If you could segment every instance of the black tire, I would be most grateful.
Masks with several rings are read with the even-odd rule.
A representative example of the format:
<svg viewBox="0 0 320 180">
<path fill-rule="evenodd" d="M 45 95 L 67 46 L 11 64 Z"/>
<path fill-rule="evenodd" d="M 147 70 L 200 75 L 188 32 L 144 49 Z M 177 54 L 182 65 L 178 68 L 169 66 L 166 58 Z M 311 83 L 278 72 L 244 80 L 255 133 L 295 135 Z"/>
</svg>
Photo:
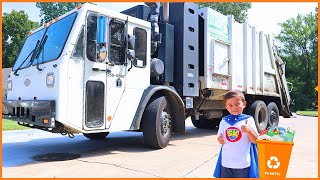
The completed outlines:
<svg viewBox="0 0 320 180">
<path fill-rule="evenodd" d="M 202 129 L 212 129 L 217 128 L 215 127 L 219 125 L 221 119 L 216 118 L 209 120 L 207 119 L 203 116 L 199 116 L 199 120 L 195 120 L 195 116 L 191 116 L 191 120 L 193 125 L 197 128 Z"/>
<path fill-rule="evenodd" d="M 267 105 L 267 106 L 269 118 L 268 125 L 271 126 L 278 126 L 279 122 L 279 110 L 277 106 L 274 102 L 272 102 Z"/>
<path fill-rule="evenodd" d="M 109 133 L 110 132 L 103 132 L 101 133 L 83 133 L 84 136 L 89 139 L 96 140 L 101 140 L 106 138 Z"/>
<path fill-rule="evenodd" d="M 172 132 L 171 123 L 172 125 L 171 118 L 171 109 L 170 105 L 166 99 L 165 97 L 161 96 L 151 100 L 151 101 L 146 108 L 142 118 L 142 128 L 144 139 L 144 143 L 149 146 L 151 147 L 160 149 L 165 148 L 168 144 L 171 138 Z"/>
<path fill-rule="evenodd" d="M 268 127 L 269 119 L 268 110 L 266 105 L 263 101 L 257 100 L 259 101 L 255 101 L 250 107 L 248 111 L 248 114 L 252 116 L 253 116 L 258 132 L 260 132 L 264 130 Z"/>
<path fill-rule="evenodd" d="M 222 117 L 220 118 L 214 118 L 212 122 L 212 126 L 215 128 L 220 125 L 220 123 L 222 119 Z"/>
<path fill-rule="evenodd" d="M 197 119 L 196 121 L 195 116 L 191 116 L 191 120 L 193 125 L 194 125 L 194 127 L 202 129 L 201 128 L 200 121 L 200 116 L 198 121 Z"/>
</svg>

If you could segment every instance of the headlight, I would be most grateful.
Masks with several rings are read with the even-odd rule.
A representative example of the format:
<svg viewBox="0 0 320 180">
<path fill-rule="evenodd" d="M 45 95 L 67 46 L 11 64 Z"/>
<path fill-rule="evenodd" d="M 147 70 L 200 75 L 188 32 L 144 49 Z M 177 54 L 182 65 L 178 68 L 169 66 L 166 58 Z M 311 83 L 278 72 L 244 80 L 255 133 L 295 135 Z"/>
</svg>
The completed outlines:
<svg viewBox="0 0 320 180">
<path fill-rule="evenodd" d="M 12 90 L 12 81 L 10 79 L 7 83 L 7 90 Z"/>
<path fill-rule="evenodd" d="M 53 87 L 54 85 L 54 73 L 48 73 L 46 77 L 46 85 L 49 87 Z"/>
</svg>

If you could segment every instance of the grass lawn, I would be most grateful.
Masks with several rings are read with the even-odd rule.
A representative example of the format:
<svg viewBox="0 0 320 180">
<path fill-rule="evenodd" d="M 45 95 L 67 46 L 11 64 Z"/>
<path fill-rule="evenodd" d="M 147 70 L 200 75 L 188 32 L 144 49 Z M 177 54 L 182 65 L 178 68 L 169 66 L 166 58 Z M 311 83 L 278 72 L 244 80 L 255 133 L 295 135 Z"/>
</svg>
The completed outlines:
<svg viewBox="0 0 320 180">
<path fill-rule="evenodd" d="M 2 119 L 2 129 L 3 131 L 12 130 L 23 130 L 30 129 L 30 128 L 18 125 L 17 122 L 5 119 Z M 318 111 L 297 111 L 296 113 L 299 115 L 304 115 L 309 116 L 318 117 Z"/>
<path fill-rule="evenodd" d="M 304 115 L 309 116 L 318 117 L 318 111 L 297 111 L 296 113 L 299 115 Z"/>
<path fill-rule="evenodd" d="M 2 119 L 2 129 L 3 131 L 12 130 L 23 130 L 30 129 L 30 128 L 18 125 L 17 122 L 5 119 Z"/>
</svg>

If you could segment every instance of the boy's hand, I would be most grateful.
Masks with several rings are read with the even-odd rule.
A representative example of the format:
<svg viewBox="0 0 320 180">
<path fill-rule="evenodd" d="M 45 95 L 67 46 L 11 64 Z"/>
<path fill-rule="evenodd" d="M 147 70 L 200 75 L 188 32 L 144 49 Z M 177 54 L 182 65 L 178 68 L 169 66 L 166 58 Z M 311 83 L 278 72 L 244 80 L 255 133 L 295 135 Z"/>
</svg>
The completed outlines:
<svg viewBox="0 0 320 180">
<path fill-rule="evenodd" d="M 245 133 L 249 132 L 250 131 L 251 131 L 249 127 L 247 125 L 247 121 L 249 120 L 246 120 L 245 125 L 242 125 L 241 127 L 241 131 Z"/>
<path fill-rule="evenodd" d="M 224 138 L 222 136 L 222 132 L 218 138 L 218 142 L 223 145 L 224 144 L 225 144 Z"/>
<path fill-rule="evenodd" d="M 250 130 L 250 128 L 248 126 L 244 125 L 241 126 L 241 131 L 245 133 L 249 132 Z"/>
</svg>

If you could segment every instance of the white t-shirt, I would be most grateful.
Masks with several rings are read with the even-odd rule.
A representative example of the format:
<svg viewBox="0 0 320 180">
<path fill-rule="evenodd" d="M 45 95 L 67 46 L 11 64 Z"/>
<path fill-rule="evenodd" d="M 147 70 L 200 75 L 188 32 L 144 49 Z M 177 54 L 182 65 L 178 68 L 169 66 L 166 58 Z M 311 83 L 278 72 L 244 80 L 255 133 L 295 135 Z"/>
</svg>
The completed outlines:
<svg viewBox="0 0 320 180">
<path fill-rule="evenodd" d="M 225 143 L 222 147 L 222 156 L 221 163 L 223 167 L 237 169 L 241 169 L 246 168 L 250 166 L 250 149 L 251 143 L 247 134 L 248 133 L 243 133 L 241 130 L 241 126 L 246 124 L 257 136 L 258 132 L 255 125 L 254 119 L 251 117 L 246 120 L 243 120 L 236 123 L 232 126 L 228 124 L 225 120 L 221 120 L 219 128 L 217 135 L 219 137 L 221 133 L 225 141 Z"/>
</svg>

